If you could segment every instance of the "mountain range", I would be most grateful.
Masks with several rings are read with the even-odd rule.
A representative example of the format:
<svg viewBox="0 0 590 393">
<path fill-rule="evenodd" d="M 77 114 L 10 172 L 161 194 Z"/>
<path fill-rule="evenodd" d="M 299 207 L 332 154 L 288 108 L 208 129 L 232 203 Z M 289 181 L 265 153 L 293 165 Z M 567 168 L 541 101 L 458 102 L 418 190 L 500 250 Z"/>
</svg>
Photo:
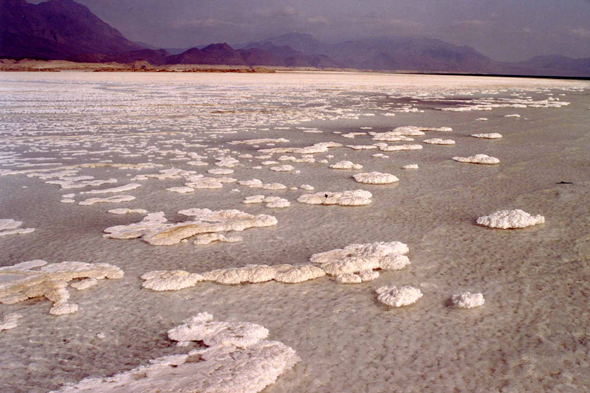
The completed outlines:
<svg viewBox="0 0 590 393">
<path fill-rule="evenodd" d="M 328 44 L 320 41 L 308 34 L 291 33 L 257 42 L 252 42 L 234 48 L 225 43 L 212 44 L 204 47 L 195 47 L 187 50 L 173 49 L 169 51 L 143 43 L 133 42 L 91 12 L 87 7 L 72 0 L 51 0 L 38 4 L 30 4 L 23 0 L 0 0 L 0 58 L 22 59 L 27 58 L 44 60 L 53 59 L 100 63 L 108 62 L 129 63 L 145 60 L 154 66 L 178 64 L 289 67 L 298 67 L 326 69 L 345 68 L 364 70 L 456 73 L 590 77 L 590 59 L 577 59 L 560 56 L 546 56 L 536 57 L 525 62 L 513 63 L 497 62 L 468 46 L 459 46 L 435 39 L 423 37 L 381 37 Z"/>
</svg>

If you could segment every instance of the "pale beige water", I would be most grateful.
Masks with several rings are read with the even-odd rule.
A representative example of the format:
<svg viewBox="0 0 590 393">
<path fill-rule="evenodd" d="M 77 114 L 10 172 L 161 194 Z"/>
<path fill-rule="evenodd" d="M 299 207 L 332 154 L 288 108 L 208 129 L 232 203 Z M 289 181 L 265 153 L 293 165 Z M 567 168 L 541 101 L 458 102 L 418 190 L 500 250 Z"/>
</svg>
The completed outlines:
<svg viewBox="0 0 590 393">
<path fill-rule="evenodd" d="M 455 147 L 425 145 L 421 151 L 385 153 L 390 159 L 372 158 L 376 150 L 356 151 L 342 147 L 315 156 L 332 164 L 345 159 L 364 165 L 363 170 L 396 174 L 400 183 L 386 186 L 360 185 L 350 177 L 359 171 L 334 171 L 325 164 L 290 163 L 301 173 L 281 173 L 255 168 L 262 160 L 241 158 L 231 177 L 283 183 L 289 187 L 310 184 L 318 191 L 365 189 L 373 193 L 373 203 L 365 207 L 311 206 L 295 202 L 304 191 L 261 191 L 227 183 L 221 190 L 199 190 L 183 196 L 164 189 L 183 185 L 183 180 L 149 180 L 130 193 L 138 199 L 124 204 L 84 206 L 60 203 L 60 194 L 75 193 L 24 175 L 0 175 L 0 218 L 14 218 L 37 230 L 30 234 L 0 237 L 0 265 L 6 266 L 27 260 L 106 262 L 122 267 L 126 278 L 104 282 L 84 292 L 69 291 L 80 312 L 59 317 L 49 315 L 50 302 L 38 299 L 0 307 L 0 315 L 19 311 L 24 317 L 19 328 L 0 333 L 0 391 L 5 392 L 45 392 L 89 376 L 105 376 L 135 367 L 157 357 L 183 351 L 172 346 L 164 332 L 197 312 L 208 311 L 221 320 L 259 322 L 271 331 L 270 337 L 294 348 L 303 360 L 265 391 L 270 392 L 492 392 L 587 391 L 589 355 L 590 157 L 590 99 L 587 82 L 481 78 L 352 74 L 190 75 L 70 73 L 48 74 L 0 74 L 0 153 L 20 152 L 19 164 L 55 163 L 63 166 L 111 159 L 115 163 L 159 163 L 164 167 L 139 171 L 101 168 L 83 169 L 77 174 L 119 179 L 119 183 L 98 188 L 125 185 L 136 175 L 174 167 L 205 173 L 214 166 L 216 154 L 209 153 L 209 167 L 193 167 L 148 147 L 203 153 L 208 145 L 256 155 L 256 148 L 224 142 L 257 138 L 287 138 L 291 142 L 275 146 L 305 146 L 324 141 L 352 144 L 374 144 L 366 135 L 349 140 L 331 132 L 387 131 L 398 126 L 453 127 L 453 133 L 428 133 L 413 143 L 432 136 L 456 140 Z M 355 243 L 397 240 L 409 244 L 411 268 L 382 274 L 376 281 L 357 285 L 341 285 L 326 277 L 293 286 L 273 282 L 235 287 L 204 283 L 178 292 L 158 293 L 141 289 L 140 274 L 157 269 L 182 269 L 195 272 L 254 263 L 306 263 L 311 254 Z M 278 226 L 243 231 L 243 243 L 155 247 L 138 240 L 103 239 L 103 228 L 139 221 L 141 216 L 108 214 L 106 210 L 118 207 L 143 208 L 151 212 L 164 211 L 171 220 L 184 219 L 175 212 L 188 208 L 235 209 L 277 216 Z M 572 103 L 561 108 L 495 108 L 491 111 L 443 112 L 441 98 L 511 98 L 516 92 L 540 101 L 552 97 Z M 498 231 L 474 225 L 477 217 L 512 207 L 546 216 L 545 225 L 517 231 Z M 419 286 L 425 297 L 409 308 L 389 310 L 377 302 L 374 289 L 389 284 Z M 466 290 L 483 293 L 487 303 L 480 309 L 458 310 L 448 307 L 449 296 Z M 279 195 L 293 203 L 287 210 L 241 204 L 247 195 Z M 502 160 L 499 166 L 459 164 L 450 157 L 485 153 Z M 425 112 L 385 115 L 402 104 L 412 104 Z M 501 132 L 502 140 L 476 140 L 471 133 Z M 44 169 L 52 166 L 18 167 L 9 159 L 0 163 L 0 169 Z M 65 150 L 107 151 L 99 155 L 73 155 Z M 305 133 L 295 127 L 318 127 L 322 134 Z M 413 162 L 421 167 L 414 171 L 400 169 Z M 79 146 L 64 145 L 63 141 L 79 141 Z M 518 112 L 520 119 L 503 117 Z"/>
</svg>

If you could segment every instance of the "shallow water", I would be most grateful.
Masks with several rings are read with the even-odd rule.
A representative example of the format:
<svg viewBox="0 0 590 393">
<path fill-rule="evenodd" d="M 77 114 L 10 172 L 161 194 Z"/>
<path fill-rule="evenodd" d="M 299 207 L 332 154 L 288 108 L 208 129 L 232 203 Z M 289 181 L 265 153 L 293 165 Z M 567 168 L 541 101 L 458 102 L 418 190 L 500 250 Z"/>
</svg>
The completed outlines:
<svg viewBox="0 0 590 393">
<path fill-rule="evenodd" d="M 116 184 L 69 190 L 20 173 L 0 175 L 0 218 L 13 218 L 37 230 L 29 234 L 0 237 L 0 266 L 34 259 L 112 263 L 126 271 L 124 279 L 103 281 L 87 291 L 70 290 L 73 302 L 80 305 L 78 313 L 57 317 L 48 314 L 50 302 L 38 299 L 0 307 L 1 316 L 16 311 L 24 316 L 18 328 L 0 332 L 0 385 L 2 392 L 45 392 L 89 376 L 106 376 L 147 363 L 149 359 L 190 350 L 171 346 L 165 332 L 193 314 L 207 310 L 219 320 L 255 322 L 269 328 L 271 338 L 294 348 L 303 360 L 264 392 L 455 392 L 587 391 L 589 366 L 590 222 L 590 82 L 525 79 L 357 74 L 115 74 L 66 72 L 0 74 L 0 170 L 41 170 L 85 163 L 151 163 L 163 166 L 139 171 L 105 167 L 79 169 L 78 175 L 118 179 Z M 193 272 L 250 264 L 305 264 L 312 254 L 356 243 L 397 240 L 409 244 L 412 266 L 401 271 L 385 272 L 374 282 L 344 286 L 327 277 L 293 286 L 276 282 L 228 287 L 207 282 L 178 292 L 160 293 L 142 289 L 140 275 L 151 270 L 182 269 Z M 277 227 L 251 229 L 238 233 L 245 241 L 231 244 L 152 246 L 139 240 L 115 240 L 102 237 L 105 227 L 141 221 L 142 215 L 111 215 L 106 210 L 120 207 L 162 211 L 174 222 L 185 219 L 175 212 L 188 208 L 233 209 L 277 216 Z M 265 191 L 232 184 L 182 195 L 165 189 L 185 184 L 183 180 L 145 180 L 141 188 L 125 193 L 137 197 L 133 202 L 87 206 L 59 202 L 62 194 L 76 193 L 76 202 L 96 196 L 79 192 L 127 185 L 134 176 L 174 167 L 205 174 L 223 153 L 241 160 L 230 177 L 283 183 L 289 188 L 309 184 L 318 192 L 363 189 L 373 193 L 373 203 L 362 207 L 312 206 L 295 202 L 304 190 Z M 304 147 L 326 141 L 358 145 L 375 143 L 368 135 L 348 139 L 332 132 L 380 132 L 411 125 L 427 127 L 453 127 L 453 132 L 428 132 L 411 143 L 434 137 L 456 140 L 456 146 L 423 145 L 423 150 L 385 153 L 389 158 L 371 157 L 379 150 L 352 150 L 343 146 L 313 156 L 318 160 L 328 159 L 329 164 L 285 162 L 301 172 L 277 173 L 265 166 L 254 170 L 265 159 L 237 158 L 241 154 L 259 155 L 255 146 L 226 144 L 232 141 L 259 138 L 286 138 L 291 142 L 259 147 Z M 545 216 L 547 223 L 527 229 L 503 231 L 476 226 L 476 218 L 502 209 L 518 209 Z M 390 284 L 419 286 L 425 296 L 413 306 L 389 310 L 376 301 L 375 289 Z M 497 104 L 528 97 L 537 102 L 551 98 L 572 103 L 568 106 L 536 108 L 495 107 L 490 111 L 440 111 L 466 105 L 468 100 L 485 100 Z M 486 304 L 479 309 L 457 310 L 447 305 L 452 294 L 467 291 L 484 293 Z M 401 179 L 397 184 L 381 186 L 356 183 L 351 177 L 355 172 L 390 172 Z M 292 202 L 285 210 L 242 204 L 247 195 L 277 195 Z M 497 157 L 502 163 L 493 167 L 452 162 L 452 156 L 469 156 L 479 153 Z M 365 166 L 361 171 L 333 170 L 327 166 L 345 159 Z M 190 152 L 206 155 L 207 167 L 189 166 L 182 159 Z M 501 140 L 483 140 L 470 137 L 473 133 L 501 132 Z M 419 170 L 402 170 L 403 165 L 416 163 Z M 423 112 L 403 112 L 409 106 Z M 522 118 L 503 117 L 517 112 Z"/>
</svg>

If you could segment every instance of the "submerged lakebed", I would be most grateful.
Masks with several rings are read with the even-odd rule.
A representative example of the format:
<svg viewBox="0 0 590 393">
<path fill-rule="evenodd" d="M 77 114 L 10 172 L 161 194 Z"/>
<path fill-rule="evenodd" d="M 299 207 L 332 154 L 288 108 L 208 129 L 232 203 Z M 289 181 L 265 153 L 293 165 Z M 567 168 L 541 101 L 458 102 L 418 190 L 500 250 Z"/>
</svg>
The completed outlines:
<svg viewBox="0 0 590 393">
<path fill-rule="evenodd" d="M 69 275 L 37 296 L 0 305 L 0 318 L 18 326 L 0 332 L 0 389 L 4 392 L 48 392 L 90 377 L 103 378 L 149 365 L 150 360 L 204 349 L 207 339 L 171 340 L 167 332 L 190 320 L 202 327 L 204 312 L 229 325 L 256 324 L 257 340 L 274 341 L 284 373 L 264 379 L 265 392 L 498 391 L 583 391 L 588 385 L 589 346 L 590 166 L 590 83 L 581 81 L 479 77 L 350 73 L 202 74 L 135 74 L 63 72 L 54 74 L 14 73 L 0 75 L 0 221 L 0 294 L 14 264 L 37 260 L 23 276 L 31 277 L 40 272 Z M 526 229 L 498 229 L 476 224 L 478 218 L 515 208 L 542 218 Z M 389 299 L 400 308 L 380 303 L 378 289 L 409 288 L 410 299 Z M 483 294 L 469 310 L 453 306 L 454 294 Z M 341 255 L 320 253 L 379 242 L 392 244 L 371 249 L 372 255 L 353 247 Z M 91 271 L 88 265 L 53 265 L 68 261 L 115 266 Z M 238 350 L 242 359 L 262 351 L 257 347 Z M 161 284 L 169 290 L 180 281 L 185 288 L 174 291 L 155 291 Z M 179 270 L 185 273 L 144 276 L 150 272 Z M 192 354 L 173 368 L 196 363 Z M 177 279 L 149 283 L 144 277 Z M 252 273 L 249 265 L 267 265 Z M 341 263 L 339 256 L 359 258 Z"/>
</svg>

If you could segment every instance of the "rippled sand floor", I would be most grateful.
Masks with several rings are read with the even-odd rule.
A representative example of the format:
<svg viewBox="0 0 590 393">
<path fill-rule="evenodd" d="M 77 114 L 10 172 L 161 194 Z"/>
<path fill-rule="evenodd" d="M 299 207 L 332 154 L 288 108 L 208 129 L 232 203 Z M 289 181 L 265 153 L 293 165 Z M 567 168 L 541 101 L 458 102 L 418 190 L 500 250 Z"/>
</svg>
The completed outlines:
<svg viewBox="0 0 590 393">
<path fill-rule="evenodd" d="M 58 317 L 47 314 L 51 303 L 38 299 L 0 307 L 0 315 L 17 312 L 23 315 L 19 328 L 0 332 L 0 390 L 4 392 L 45 392 L 90 376 L 106 376 L 147 363 L 149 359 L 189 350 L 172 346 L 165 332 L 192 315 L 206 310 L 221 320 L 255 322 L 269 329 L 271 338 L 292 347 L 303 360 L 264 392 L 542 392 L 575 392 L 588 391 L 590 358 L 588 297 L 590 293 L 590 82 L 461 77 L 340 74 L 201 75 L 115 74 L 64 72 L 56 74 L 0 74 L 0 171 L 0 217 L 20 220 L 35 233 L 0 237 L 0 266 L 35 259 L 111 263 L 125 270 L 125 278 L 102 283 L 84 292 L 69 291 L 80 312 Z M 154 292 L 141 288 L 141 274 L 152 270 L 181 269 L 194 272 L 251 264 L 306 264 L 311 254 L 358 243 L 398 240 L 409 245 L 412 265 L 404 270 L 382 273 L 376 281 L 348 286 L 326 277 L 293 286 L 275 282 L 235 286 L 205 283 L 177 292 Z M 103 239 L 104 228 L 140 221 L 141 215 L 112 215 L 107 210 L 121 207 L 163 211 L 173 222 L 184 219 L 176 211 L 189 208 L 238 209 L 254 214 L 272 214 L 279 221 L 275 227 L 242 231 L 243 242 L 196 246 L 191 243 L 157 247 L 138 240 Z M 423 145 L 423 150 L 385 153 L 389 158 L 372 157 L 378 150 L 353 150 L 342 146 L 314 156 L 316 163 L 291 163 L 299 172 L 275 172 L 260 164 L 256 147 L 227 142 L 258 138 L 286 138 L 290 142 L 268 147 L 302 147 L 329 141 L 345 144 L 375 144 L 367 134 L 348 139 L 332 132 L 384 132 L 400 126 L 452 127 L 453 133 L 429 132 L 412 143 L 431 137 L 455 139 L 455 146 Z M 165 189 L 184 185 L 182 180 L 141 180 L 142 187 L 126 193 L 137 197 L 133 202 L 87 206 L 59 202 L 62 194 L 75 193 L 76 203 L 84 199 L 78 192 L 127 185 L 133 177 L 175 167 L 206 175 L 221 155 L 236 157 L 240 162 L 231 176 L 239 180 L 258 179 L 285 184 L 288 190 L 269 192 L 226 183 L 221 189 L 198 189 L 184 196 Z M 98 162 L 162 164 L 156 168 L 130 171 L 106 166 L 80 169 L 78 175 L 118 179 L 117 184 L 69 190 L 11 171 L 36 170 Z M 313 206 L 296 202 L 302 184 L 311 184 L 316 191 L 369 190 L 374 202 L 361 207 Z M 499 210 L 517 208 L 546 217 L 545 224 L 521 230 L 495 230 L 475 225 L 476 218 Z M 418 286 L 425 296 L 413 306 L 390 310 L 376 301 L 375 288 L 389 284 Z M 363 165 L 362 172 L 392 173 L 401 180 L 393 185 L 360 185 L 351 178 L 356 171 L 328 169 L 342 159 Z M 468 100 L 487 100 L 496 104 L 528 97 L 533 101 L 570 101 L 570 105 L 558 107 L 495 107 L 491 110 L 440 111 L 474 104 Z M 450 296 L 466 290 L 483 293 L 487 302 L 479 309 L 458 310 L 448 306 Z M 277 195 L 292 202 L 290 208 L 276 209 L 241 203 L 248 195 Z M 502 163 L 494 166 L 463 164 L 450 159 L 479 153 L 497 157 Z M 206 168 L 186 165 L 189 151 L 205 156 Z M 501 140 L 479 140 L 470 134 L 500 132 Z M 419 164 L 419 170 L 401 170 L 406 164 Z"/>
</svg>

